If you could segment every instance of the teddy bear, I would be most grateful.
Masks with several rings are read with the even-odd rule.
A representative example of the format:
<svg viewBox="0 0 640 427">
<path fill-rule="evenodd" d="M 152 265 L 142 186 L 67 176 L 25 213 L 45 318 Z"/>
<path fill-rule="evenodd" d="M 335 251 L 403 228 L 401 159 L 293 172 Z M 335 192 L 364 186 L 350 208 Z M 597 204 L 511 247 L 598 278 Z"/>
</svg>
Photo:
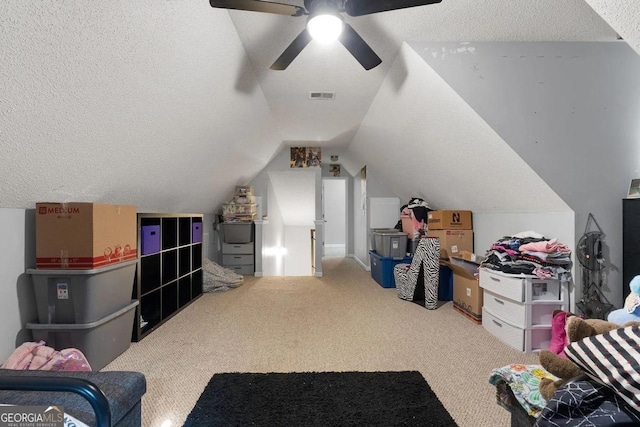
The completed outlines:
<svg viewBox="0 0 640 427">
<path fill-rule="evenodd" d="M 625 300 L 624 307 L 610 312 L 607 318 L 608 321 L 621 324 L 631 321 L 640 321 L 640 276 L 635 276 L 629 283 L 630 292 Z"/>
<path fill-rule="evenodd" d="M 548 378 L 544 378 L 540 380 L 539 389 L 541 396 L 547 400 L 550 400 L 556 390 L 572 378 L 585 374 L 580 368 L 568 359 L 548 350 L 541 350 L 539 353 L 539 361 L 543 368 L 550 373 L 559 378 L 559 380 L 554 381 Z M 567 342 L 571 343 L 588 337 L 606 333 L 606 332 L 628 326 L 640 326 L 640 321 L 634 321 L 628 322 L 623 325 L 605 320 L 599 319 L 585 319 L 574 315 L 566 317 L 566 326 L 565 326 Z"/>
</svg>

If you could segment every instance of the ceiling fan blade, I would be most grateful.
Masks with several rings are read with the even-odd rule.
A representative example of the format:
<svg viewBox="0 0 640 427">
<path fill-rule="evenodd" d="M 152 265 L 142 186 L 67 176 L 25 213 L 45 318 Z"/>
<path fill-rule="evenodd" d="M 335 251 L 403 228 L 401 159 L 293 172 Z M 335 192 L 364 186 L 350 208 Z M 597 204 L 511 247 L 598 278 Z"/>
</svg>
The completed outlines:
<svg viewBox="0 0 640 427">
<path fill-rule="evenodd" d="M 437 3 L 439 3 L 443 0 L 348 0 L 345 6 L 345 12 L 351 16 L 361 16 L 381 12 L 407 8 L 426 5 Z"/>
<path fill-rule="evenodd" d="M 308 44 L 312 38 L 306 28 L 292 41 L 292 42 L 278 58 L 270 68 L 272 70 L 285 70 L 288 66 Z"/>
<path fill-rule="evenodd" d="M 272 2 L 253 0 L 210 0 L 210 5 L 215 8 L 233 9 L 268 13 L 292 16 L 300 16 L 306 13 L 305 9 L 301 7 L 293 5 Z"/>
<path fill-rule="evenodd" d="M 343 31 L 339 38 L 340 41 L 344 46 L 366 70 L 370 70 L 380 64 L 382 61 L 377 55 L 352 27 L 348 24 L 344 22 Z"/>
</svg>

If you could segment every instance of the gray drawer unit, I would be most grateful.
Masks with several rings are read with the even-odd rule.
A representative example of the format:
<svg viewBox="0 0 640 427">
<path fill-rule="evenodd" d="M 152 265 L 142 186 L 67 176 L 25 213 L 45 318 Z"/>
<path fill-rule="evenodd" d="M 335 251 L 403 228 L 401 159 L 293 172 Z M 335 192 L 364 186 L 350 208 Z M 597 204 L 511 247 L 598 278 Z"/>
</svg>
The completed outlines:
<svg viewBox="0 0 640 427">
<path fill-rule="evenodd" d="M 231 265 L 226 267 L 224 267 L 234 271 L 236 274 L 245 275 L 252 275 L 254 272 L 254 266 L 252 265 L 237 265 L 233 266 Z"/>
<path fill-rule="evenodd" d="M 222 245 L 222 266 L 232 270 L 238 274 L 246 275 L 250 275 L 254 274 L 254 243 L 232 243 L 224 242 Z"/>
<path fill-rule="evenodd" d="M 253 265 L 253 254 L 223 254 L 223 266 L 240 265 Z"/>
<path fill-rule="evenodd" d="M 253 243 L 240 243 L 236 244 L 230 243 L 222 243 L 222 254 L 254 254 L 254 248 Z"/>
</svg>

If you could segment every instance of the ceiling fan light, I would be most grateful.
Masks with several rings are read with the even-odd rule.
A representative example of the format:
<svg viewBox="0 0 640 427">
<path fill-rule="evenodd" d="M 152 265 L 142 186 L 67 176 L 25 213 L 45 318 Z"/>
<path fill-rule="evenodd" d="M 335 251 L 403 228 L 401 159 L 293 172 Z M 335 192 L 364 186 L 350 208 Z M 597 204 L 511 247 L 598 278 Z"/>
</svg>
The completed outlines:
<svg viewBox="0 0 640 427">
<path fill-rule="evenodd" d="M 324 43 L 330 42 L 336 40 L 341 34 L 343 27 L 343 21 L 338 16 L 331 14 L 318 14 L 310 18 L 307 24 L 307 29 L 314 40 Z"/>
</svg>

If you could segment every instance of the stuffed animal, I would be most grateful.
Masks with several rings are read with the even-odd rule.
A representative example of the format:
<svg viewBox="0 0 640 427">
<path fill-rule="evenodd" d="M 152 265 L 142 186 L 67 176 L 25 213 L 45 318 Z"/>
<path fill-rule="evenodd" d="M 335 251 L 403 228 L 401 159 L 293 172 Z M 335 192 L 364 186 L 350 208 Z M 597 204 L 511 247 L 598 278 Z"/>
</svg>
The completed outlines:
<svg viewBox="0 0 640 427">
<path fill-rule="evenodd" d="M 539 354 L 539 361 L 543 368 L 560 379 L 555 381 L 547 378 L 541 378 L 539 387 L 540 393 L 547 401 L 551 398 L 557 389 L 567 382 L 571 378 L 584 374 L 584 372 L 568 359 L 560 357 L 558 354 L 548 350 L 541 350 Z M 569 343 L 577 341 L 587 337 L 601 334 L 627 326 L 640 326 L 640 321 L 634 322 L 629 322 L 624 325 L 599 319 L 584 319 L 578 316 L 568 316 L 566 322 L 566 336 Z"/>
<path fill-rule="evenodd" d="M 640 321 L 640 276 L 636 276 L 629 282 L 630 292 L 625 300 L 624 307 L 613 311 L 608 315 L 607 320 L 615 323 L 622 324 L 631 321 Z"/>
</svg>

